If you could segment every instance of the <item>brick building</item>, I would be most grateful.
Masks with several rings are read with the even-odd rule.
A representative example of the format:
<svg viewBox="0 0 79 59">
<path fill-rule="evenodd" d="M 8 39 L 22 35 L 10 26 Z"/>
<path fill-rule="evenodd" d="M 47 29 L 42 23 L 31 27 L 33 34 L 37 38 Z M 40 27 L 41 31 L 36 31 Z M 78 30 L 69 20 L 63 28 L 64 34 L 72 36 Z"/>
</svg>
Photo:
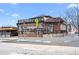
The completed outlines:
<svg viewBox="0 0 79 59">
<path fill-rule="evenodd" d="M 43 16 L 39 16 L 27 19 L 18 20 L 17 26 L 18 28 L 18 34 L 19 36 L 32 37 L 36 37 L 37 36 L 41 37 L 44 35 L 42 34 L 47 34 L 60 33 L 66 33 L 67 32 L 67 28 L 66 24 L 62 18 L 58 17 L 53 17 L 45 15 L 41 15 Z M 39 22 L 38 23 L 38 28 L 36 29 L 35 19 L 37 18 Z"/>
</svg>

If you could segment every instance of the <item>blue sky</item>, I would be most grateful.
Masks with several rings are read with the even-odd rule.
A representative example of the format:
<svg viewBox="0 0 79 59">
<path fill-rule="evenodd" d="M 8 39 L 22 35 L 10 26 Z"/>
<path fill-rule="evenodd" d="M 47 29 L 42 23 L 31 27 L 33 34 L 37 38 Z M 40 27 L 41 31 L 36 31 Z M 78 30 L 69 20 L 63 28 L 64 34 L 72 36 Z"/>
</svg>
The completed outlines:
<svg viewBox="0 0 79 59">
<path fill-rule="evenodd" d="M 0 3 L 0 26 L 6 26 L 11 25 L 12 26 L 16 26 L 16 24 L 18 19 L 27 19 L 34 16 L 43 15 L 41 14 L 49 15 L 53 17 L 61 17 L 59 16 L 63 17 L 64 14 L 67 8 L 68 7 L 70 7 L 76 4 L 68 4 L 64 3 L 66 4 L 62 3 L 64 4 L 60 3 L 59 4 L 51 3 Z"/>
</svg>

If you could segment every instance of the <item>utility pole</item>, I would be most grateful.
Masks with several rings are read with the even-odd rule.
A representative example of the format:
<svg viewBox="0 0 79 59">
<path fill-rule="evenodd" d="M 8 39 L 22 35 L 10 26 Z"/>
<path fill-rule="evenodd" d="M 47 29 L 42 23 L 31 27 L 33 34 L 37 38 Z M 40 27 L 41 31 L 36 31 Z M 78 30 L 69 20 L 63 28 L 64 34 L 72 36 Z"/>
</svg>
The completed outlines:
<svg viewBox="0 0 79 59">
<path fill-rule="evenodd" d="M 77 20 L 78 32 L 78 37 L 79 35 L 79 13 L 78 10 L 79 12 L 78 6 L 78 2 L 77 4 Z"/>
</svg>

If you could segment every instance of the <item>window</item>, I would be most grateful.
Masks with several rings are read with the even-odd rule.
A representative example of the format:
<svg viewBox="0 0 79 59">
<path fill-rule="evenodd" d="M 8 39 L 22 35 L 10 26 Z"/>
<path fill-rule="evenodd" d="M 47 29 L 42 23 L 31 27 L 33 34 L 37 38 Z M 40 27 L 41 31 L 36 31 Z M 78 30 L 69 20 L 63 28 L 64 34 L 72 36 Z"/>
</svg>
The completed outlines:
<svg viewBox="0 0 79 59">
<path fill-rule="evenodd" d="M 22 26 L 20 24 L 18 27 L 19 31 L 23 30 L 22 29 Z"/>
<path fill-rule="evenodd" d="M 49 33 L 53 32 L 53 24 L 51 23 L 52 24 L 48 24 L 48 31 Z"/>
<path fill-rule="evenodd" d="M 27 26 L 23 26 L 23 29 L 27 29 Z"/>
</svg>

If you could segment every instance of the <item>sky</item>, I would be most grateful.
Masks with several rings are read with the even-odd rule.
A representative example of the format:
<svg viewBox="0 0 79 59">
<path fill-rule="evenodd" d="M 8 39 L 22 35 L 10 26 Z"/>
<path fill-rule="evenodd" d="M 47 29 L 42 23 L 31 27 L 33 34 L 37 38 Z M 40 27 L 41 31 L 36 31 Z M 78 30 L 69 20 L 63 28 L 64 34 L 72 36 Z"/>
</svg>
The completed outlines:
<svg viewBox="0 0 79 59">
<path fill-rule="evenodd" d="M 30 18 L 34 16 L 45 15 L 49 15 L 53 17 L 63 17 L 65 13 L 65 11 L 69 8 L 73 6 L 76 6 L 76 4 L 72 4 L 64 3 L 66 4 L 62 3 L 56 3 L 58 4 L 54 3 L 0 3 L 0 26 L 16 26 L 17 21 L 21 19 L 26 19 Z"/>
</svg>

